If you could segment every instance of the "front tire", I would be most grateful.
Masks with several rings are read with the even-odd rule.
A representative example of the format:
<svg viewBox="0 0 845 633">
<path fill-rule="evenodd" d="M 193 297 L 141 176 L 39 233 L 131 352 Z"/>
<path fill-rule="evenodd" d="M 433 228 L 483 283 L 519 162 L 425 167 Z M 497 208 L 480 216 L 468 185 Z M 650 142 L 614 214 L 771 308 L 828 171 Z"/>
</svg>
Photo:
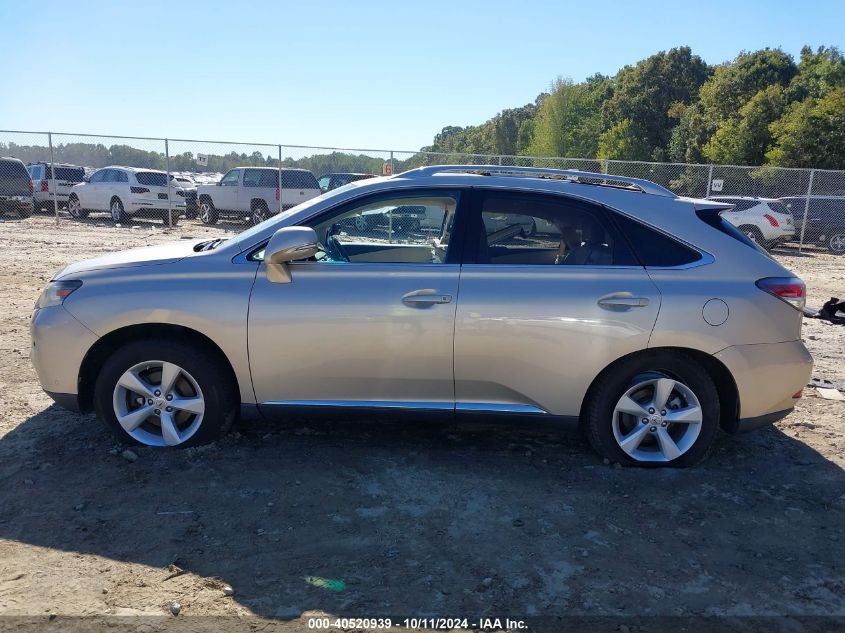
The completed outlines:
<svg viewBox="0 0 845 633">
<path fill-rule="evenodd" d="M 213 225 L 217 223 L 219 217 L 213 203 L 210 199 L 205 199 L 201 201 L 199 208 L 199 217 L 202 223 L 208 225 Z"/>
<path fill-rule="evenodd" d="M 269 208 L 268 210 L 266 203 L 259 201 L 254 203 L 252 208 L 251 217 L 253 224 L 258 224 L 264 221 L 270 217 Z"/>
<path fill-rule="evenodd" d="M 706 458 L 712 449 L 719 426 L 720 405 L 718 393 L 712 378 L 693 358 L 685 354 L 662 351 L 637 356 L 618 362 L 600 376 L 588 396 L 584 413 L 588 439 L 596 452 L 608 460 L 630 466 L 683 467 L 693 466 Z"/>
<path fill-rule="evenodd" d="M 123 443 L 162 447 L 187 447 L 211 442 L 225 434 L 237 418 L 239 397 L 231 372 L 217 356 L 200 347 L 171 339 L 155 339 L 131 342 L 114 352 L 103 365 L 95 383 L 94 402 L 97 416 L 106 422 Z"/>
</svg>

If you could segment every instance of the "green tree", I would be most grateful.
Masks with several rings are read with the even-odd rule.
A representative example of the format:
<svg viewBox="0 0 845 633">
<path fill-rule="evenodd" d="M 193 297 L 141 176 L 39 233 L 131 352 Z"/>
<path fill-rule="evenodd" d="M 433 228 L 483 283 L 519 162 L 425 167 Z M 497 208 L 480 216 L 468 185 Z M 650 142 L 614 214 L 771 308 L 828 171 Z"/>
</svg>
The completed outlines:
<svg viewBox="0 0 845 633">
<path fill-rule="evenodd" d="M 600 135 L 598 146 L 597 157 L 601 159 L 636 160 L 649 160 L 652 148 L 647 138 L 647 132 L 643 127 L 629 119 L 624 119 Z"/>
<path fill-rule="evenodd" d="M 810 98 L 792 105 L 785 115 L 770 125 L 770 129 L 774 140 L 774 146 L 766 155 L 769 162 L 774 165 L 791 167 L 810 167 L 834 169 L 843 169 L 845 165 L 845 88 L 836 88 L 820 99 Z"/>
<path fill-rule="evenodd" d="M 845 86 L 845 59 L 838 48 L 820 46 L 815 53 L 810 46 L 804 46 L 801 51 L 797 74 L 792 80 L 787 90 L 787 97 L 792 101 L 800 101 L 809 97 L 820 98 L 824 96 L 833 88 Z"/>
<path fill-rule="evenodd" d="M 575 84 L 570 80 L 559 79 L 553 84 L 551 94 L 543 100 L 534 119 L 532 138 L 527 150 L 529 154 L 543 156 L 578 157 L 595 157 L 601 126 L 601 114 L 596 85 L 588 83 Z"/>
<path fill-rule="evenodd" d="M 742 165 L 759 165 L 763 163 L 766 153 L 770 148 L 773 140 L 769 125 L 783 114 L 785 107 L 784 89 L 778 84 L 773 84 L 755 94 L 739 111 L 736 115 L 722 122 L 703 150 L 705 157 L 710 161 L 716 163 Z"/>
</svg>

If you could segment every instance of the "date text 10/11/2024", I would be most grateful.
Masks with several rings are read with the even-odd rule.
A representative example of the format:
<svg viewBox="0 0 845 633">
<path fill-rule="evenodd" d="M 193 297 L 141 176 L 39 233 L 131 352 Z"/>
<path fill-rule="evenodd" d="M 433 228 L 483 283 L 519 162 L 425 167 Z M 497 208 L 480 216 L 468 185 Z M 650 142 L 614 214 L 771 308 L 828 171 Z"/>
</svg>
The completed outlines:
<svg viewBox="0 0 845 633">
<path fill-rule="evenodd" d="M 394 627 L 401 627 L 407 629 L 448 630 L 462 629 L 488 631 L 517 631 L 526 629 L 528 625 L 522 620 L 513 620 L 509 618 L 482 618 L 471 620 L 467 618 L 406 618 L 395 620 L 388 618 L 342 618 L 319 617 L 308 619 L 307 624 L 309 629 L 317 630 L 358 628 L 373 629 L 390 629 Z"/>
</svg>

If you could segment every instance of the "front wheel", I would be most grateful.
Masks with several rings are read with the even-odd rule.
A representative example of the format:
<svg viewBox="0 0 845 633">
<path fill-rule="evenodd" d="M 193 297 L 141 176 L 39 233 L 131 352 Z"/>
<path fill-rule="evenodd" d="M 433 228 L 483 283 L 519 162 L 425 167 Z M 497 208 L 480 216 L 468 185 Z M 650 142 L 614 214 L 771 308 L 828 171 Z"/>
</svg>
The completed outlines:
<svg viewBox="0 0 845 633">
<path fill-rule="evenodd" d="M 211 200 L 206 199 L 200 203 L 199 212 L 199 217 L 202 223 L 208 225 L 216 224 L 218 220 L 218 214 Z"/>
<path fill-rule="evenodd" d="M 264 221 L 270 217 L 270 214 L 266 204 L 263 202 L 258 202 L 253 205 L 252 212 L 252 220 L 253 224 L 258 224 Z"/>
<path fill-rule="evenodd" d="M 713 447 L 719 423 L 719 396 L 712 378 L 694 359 L 683 354 L 667 352 L 657 352 L 621 361 L 602 375 L 589 395 L 585 410 L 585 420 L 590 443 L 601 456 L 623 465 L 689 467 L 705 459 Z"/>
<path fill-rule="evenodd" d="M 163 447 L 182 447 L 208 443 L 223 435 L 231 427 L 237 416 L 239 398 L 231 373 L 216 355 L 188 343 L 167 339 L 154 339 L 129 343 L 112 354 L 103 366 L 95 385 L 95 409 L 99 418 L 104 420 L 124 443 Z"/>
<path fill-rule="evenodd" d="M 828 248 L 832 253 L 840 255 L 845 253 L 845 233 L 838 232 L 833 234 L 828 238 L 827 243 Z"/>
</svg>

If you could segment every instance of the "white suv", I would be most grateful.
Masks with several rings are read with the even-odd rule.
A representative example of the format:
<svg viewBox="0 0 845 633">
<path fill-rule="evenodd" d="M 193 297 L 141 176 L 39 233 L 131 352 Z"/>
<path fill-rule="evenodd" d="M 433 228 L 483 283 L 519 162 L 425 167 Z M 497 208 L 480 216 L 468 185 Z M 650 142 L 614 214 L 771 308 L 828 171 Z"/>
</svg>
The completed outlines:
<svg viewBox="0 0 845 633">
<path fill-rule="evenodd" d="M 33 185 L 33 196 L 34 210 L 38 211 L 45 209 L 51 212 L 54 208 L 54 197 L 60 207 L 65 207 L 68 202 L 69 194 L 73 186 L 84 181 L 85 171 L 84 167 L 66 164 L 52 164 L 55 171 L 55 177 L 53 177 L 50 163 L 44 162 L 27 164 L 27 168 Z"/>
<path fill-rule="evenodd" d="M 145 219 L 160 219 L 166 224 L 169 209 L 171 213 L 171 224 L 176 224 L 180 216 L 184 214 L 186 206 L 183 191 L 172 183 L 168 186 L 167 173 L 162 171 L 128 167 L 106 167 L 95 171 L 87 181 L 72 187 L 68 200 L 68 210 L 72 217 L 79 219 L 86 217 L 90 212 L 109 211 L 114 223 L 126 223 L 133 217 Z"/>
<path fill-rule="evenodd" d="M 197 192 L 200 220 L 206 224 L 215 224 L 221 216 L 226 216 L 249 219 L 256 223 L 322 194 L 320 187 L 312 172 L 302 169 L 282 168 L 281 173 L 282 181 L 279 189 L 279 169 L 268 167 L 240 167 L 229 170 L 216 185 L 198 185 Z"/>
<path fill-rule="evenodd" d="M 715 196 L 710 199 L 735 205 L 732 209 L 723 213 L 724 218 L 739 229 L 752 241 L 767 249 L 771 249 L 781 243 L 791 240 L 795 233 L 794 221 L 790 211 L 782 201 L 775 199 L 735 196 Z"/>
</svg>

